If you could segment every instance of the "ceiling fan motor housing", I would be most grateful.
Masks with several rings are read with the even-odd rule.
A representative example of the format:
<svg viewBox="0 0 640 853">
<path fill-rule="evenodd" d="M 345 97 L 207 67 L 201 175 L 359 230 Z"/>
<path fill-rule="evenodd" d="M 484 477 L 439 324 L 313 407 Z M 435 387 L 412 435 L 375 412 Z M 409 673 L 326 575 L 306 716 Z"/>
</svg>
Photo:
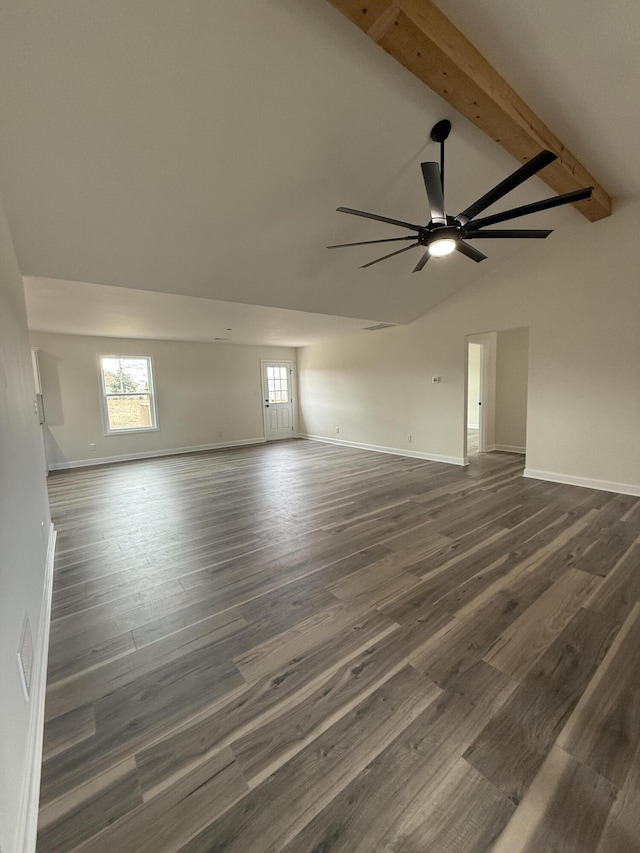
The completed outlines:
<svg viewBox="0 0 640 853">
<path fill-rule="evenodd" d="M 454 226 L 434 225 L 430 225 L 429 228 L 419 233 L 418 240 L 421 245 L 427 246 L 434 242 L 446 239 L 457 241 L 461 238 L 461 228 Z"/>
</svg>

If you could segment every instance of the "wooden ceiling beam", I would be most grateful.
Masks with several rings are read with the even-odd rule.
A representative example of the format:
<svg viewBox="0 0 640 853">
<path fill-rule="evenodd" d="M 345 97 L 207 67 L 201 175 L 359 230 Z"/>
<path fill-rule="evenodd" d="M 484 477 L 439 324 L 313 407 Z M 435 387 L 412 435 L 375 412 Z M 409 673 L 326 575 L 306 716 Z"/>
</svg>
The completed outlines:
<svg viewBox="0 0 640 853">
<path fill-rule="evenodd" d="M 610 215 L 612 211 L 611 198 L 605 190 L 468 40 L 430 0 L 328 0 L 334 6 L 393 57 L 470 121 L 523 164 L 542 149 L 550 149 L 559 158 L 541 171 L 538 176 L 557 193 L 565 193 L 589 186 L 594 187 L 591 199 L 574 205 L 589 221 L 596 221 Z"/>
</svg>

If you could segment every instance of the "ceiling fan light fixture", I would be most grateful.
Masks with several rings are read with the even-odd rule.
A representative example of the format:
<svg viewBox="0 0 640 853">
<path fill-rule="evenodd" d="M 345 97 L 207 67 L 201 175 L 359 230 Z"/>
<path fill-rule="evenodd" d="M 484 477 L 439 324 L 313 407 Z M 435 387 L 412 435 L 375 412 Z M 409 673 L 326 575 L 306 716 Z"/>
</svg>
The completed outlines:
<svg viewBox="0 0 640 853">
<path fill-rule="evenodd" d="M 457 243 L 453 238 L 440 238 L 429 243 L 428 250 L 431 257 L 443 257 L 451 254 L 455 251 Z"/>
</svg>

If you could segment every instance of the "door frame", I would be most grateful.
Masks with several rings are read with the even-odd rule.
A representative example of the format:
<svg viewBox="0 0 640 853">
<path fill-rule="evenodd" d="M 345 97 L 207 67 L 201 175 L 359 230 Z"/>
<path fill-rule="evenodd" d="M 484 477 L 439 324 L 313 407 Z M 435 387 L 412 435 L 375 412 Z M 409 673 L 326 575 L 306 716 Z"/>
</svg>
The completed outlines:
<svg viewBox="0 0 640 853">
<path fill-rule="evenodd" d="M 478 420 L 479 430 L 478 453 L 486 452 L 487 412 L 488 354 L 488 348 L 486 343 L 472 340 L 473 334 L 465 337 L 465 368 L 464 391 L 464 464 L 468 464 L 468 419 L 469 365 L 469 346 L 473 344 L 480 347 L 479 395 L 479 415 Z"/>
<path fill-rule="evenodd" d="M 287 365 L 289 372 L 289 387 L 293 426 L 291 438 L 297 437 L 297 398 L 294 393 L 295 370 L 293 363 L 290 359 L 260 358 L 260 378 L 261 402 L 263 421 L 264 441 L 268 441 L 267 435 L 268 435 L 265 400 L 267 393 L 265 386 L 265 366 L 269 364 L 276 365 Z"/>
</svg>

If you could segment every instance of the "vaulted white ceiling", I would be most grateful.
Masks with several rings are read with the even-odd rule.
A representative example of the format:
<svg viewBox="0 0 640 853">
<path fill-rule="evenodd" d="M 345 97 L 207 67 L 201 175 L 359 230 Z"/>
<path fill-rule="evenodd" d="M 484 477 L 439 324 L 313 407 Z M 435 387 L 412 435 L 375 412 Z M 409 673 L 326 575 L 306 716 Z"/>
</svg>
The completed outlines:
<svg viewBox="0 0 640 853">
<path fill-rule="evenodd" d="M 640 135 L 640 4 L 635 0 L 617 0 L 611 3 L 586 3 L 579 0 L 476 0 L 472 3 L 461 3 L 456 0 L 436 0 L 436 4 L 491 62 L 517 92 L 616 199 L 640 197 L 640 159 L 637 152 Z"/>
<path fill-rule="evenodd" d="M 412 251 L 363 271 L 357 266 L 385 252 L 373 247 L 327 251 L 328 243 L 400 235 L 396 229 L 334 212 L 342 204 L 412 221 L 428 219 L 419 162 L 439 157 L 437 146 L 428 140 L 431 125 L 446 116 L 454 126 L 447 150 L 447 206 L 454 214 L 519 165 L 377 47 L 324 0 L 180 0 L 55 0 L 2 0 L 0 27 L 0 182 L 22 273 L 49 281 L 40 287 L 43 298 L 64 297 L 62 280 L 350 318 L 406 324 L 525 246 L 519 241 L 490 243 L 488 260 L 478 265 L 461 256 L 430 263 L 421 274 L 410 274 L 417 258 Z M 471 4 L 439 0 L 442 8 L 609 190 L 620 195 L 640 194 L 640 169 L 633 148 L 640 126 L 636 81 L 640 63 L 632 34 L 640 31 L 640 4 L 626 0 L 587 12 L 582 1 L 479 0 Z M 508 198 L 509 207 L 551 195 L 536 177 Z M 565 208 L 528 218 L 539 227 L 554 227 L 579 214 Z M 546 248 L 526 245 L 530 257 Z M 105 334 L 119 334 L 117 321 Z M 102 305 L 112 290 L 96 297 Z"/>
</svg>

